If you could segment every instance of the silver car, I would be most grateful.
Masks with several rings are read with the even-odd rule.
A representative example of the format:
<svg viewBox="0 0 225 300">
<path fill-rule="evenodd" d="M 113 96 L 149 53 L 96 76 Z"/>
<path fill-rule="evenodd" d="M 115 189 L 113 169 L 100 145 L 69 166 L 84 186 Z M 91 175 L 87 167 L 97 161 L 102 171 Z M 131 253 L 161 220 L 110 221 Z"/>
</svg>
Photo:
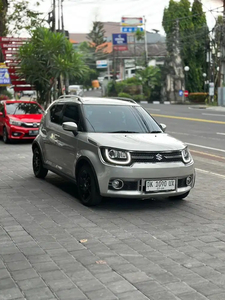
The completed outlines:
<svg viewBox="0 0 225 300">
<path fill-rule="evenodd" d="M 102 197 L 131 198 L 138 198 L 142 199 L 162 197 L 178 199 L 185 198 L 193 187 L 195 182 L 195 172 L 193 159 L 186 145 L 165 133 L 166 126 L 158 123 L 136 102 L 128 99 L 94 98 L 83 98 L 76 96 L 67 97 L 54 101 L 46 111 L 42 119 L 38 135 L 32 144 L 33 154 L 33 170 L 36 177 L 44 178 L 49 170 L 57 174 L 72 180 L 77 184 L 80 201 L 87 206 L 96 205 L 101 202 Z"/>
</svg>

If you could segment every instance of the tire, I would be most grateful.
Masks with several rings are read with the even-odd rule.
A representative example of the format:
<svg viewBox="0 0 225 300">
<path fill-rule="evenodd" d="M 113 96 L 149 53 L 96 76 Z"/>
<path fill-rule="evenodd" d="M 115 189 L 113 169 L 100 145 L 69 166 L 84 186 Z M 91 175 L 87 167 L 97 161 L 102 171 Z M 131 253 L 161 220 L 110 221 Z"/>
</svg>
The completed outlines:
<svg viewBox="0 0 225 300">
<path fill-rule="evenodd" d="M 10 139 L 8 137 L 8 133 L 6 127 L 4 127 L 3 130 L 3 142 L 6 144 L 10 143 Z"/>
<path fill-rule="evenodd" d="M 35 177 L 43 179 L 45 178 L 48 172 L 48 170 L 47 169 L 43 167 L 43 162 L 41 153 L 38 147 L 35 147 L 33 151 L 33 160 L 32 162 L 33 166 L 33 170 Z"/>
<path fill-rule="evenodd" d="M 190 191 L 189 191 L 185 193 L 180 195 L 170 197 L 169 199 L 174 200 L 181 200 L 185 198 L 189 195 Z"/>
<path fill-rule="evenodd" d="M 78 192 L 79 198 L 82 204 L 86 206 L 95 206 L 101 203 L 102 199 L 100 195 L 98 186 L 96 178 L 94 173 L 89 165 L 85 164 L 78 171 L 77 178 L 77 182 Z"/>
</svg>

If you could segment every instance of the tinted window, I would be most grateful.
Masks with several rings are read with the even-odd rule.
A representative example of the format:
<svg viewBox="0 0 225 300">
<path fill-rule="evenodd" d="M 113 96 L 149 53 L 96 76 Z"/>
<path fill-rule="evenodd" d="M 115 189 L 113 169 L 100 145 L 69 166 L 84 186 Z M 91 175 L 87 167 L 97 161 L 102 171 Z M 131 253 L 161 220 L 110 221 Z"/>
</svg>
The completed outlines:
<svg viewBox="0 0 225 300">
<path fill-rule="evenodd" d="M 59 105 L 54 105 L 50 110 L 50 116 L 51 122 L 55 123 L 59 125 L 63 124 L 62 123 L 62 114 L 63 106 L 65 105 L 61 104 L 57 104 Z"/>
<path fill-rule="evenodd" d="M 84 112 L 85 118 L 87 125 L 88 131 L 92 132 L 123 133 L 143 133 L 158 132 L 162 132 L 159 126 L 143 108 L 134 106 L 124 106 L 102 105 L 84 105 Z"/>
<path fill-rule="evenodd" d="M 21 102 L 19 103 L 7 103 L 6 106 L 7 114 L 10 115 L 18 115 L 35 114 L 43 114 L 43 110 L 40 107 L 40 106 L 34 103 Z"/>
<path fill-rule="evenodd" d="M 4 106 L 4 105 L 0 103 L 0 112 L 2 112 L 4 116 Z"/>
<path fill-rule="evenodd" d="M 80 117 L 79 108 L 77 105 L 68 105 L 70 104 L 66 105 L 64 110 L 62 119 L 62 123 L 67 122 L 75 122 L 78 126 L 78 130 L 83 130 L 83 126 L 81 125 L 81 121 Z"/>
</svg>

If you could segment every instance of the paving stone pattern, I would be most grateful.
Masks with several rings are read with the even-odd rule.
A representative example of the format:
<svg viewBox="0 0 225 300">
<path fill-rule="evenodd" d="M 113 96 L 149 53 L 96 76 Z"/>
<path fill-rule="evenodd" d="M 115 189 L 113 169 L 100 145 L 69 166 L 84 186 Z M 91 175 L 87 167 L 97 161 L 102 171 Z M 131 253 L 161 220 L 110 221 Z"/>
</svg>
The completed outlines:
<svg viewBox="0 0 225 300">
<path fill-rule="evenodd" d="M 108 199 L 98 208 L 86 208 L 78 202 L 76 188 L 73 184 L 51 173 L 43 180 L 34 179 L 31 167 L 31 143 L 18 143 L 5 146 L 0 140 L 0 300 L 44 299 L 79 300 L 112 300 L 116 299 L 127 300 L 201 300 L 205 299 L 216 300 L 225 300 L 225 224 L 224 179 L 198 173 L 196 188 L 185 201 L 176 202 L 167 200 L 147 201 Z"/>
</svg>

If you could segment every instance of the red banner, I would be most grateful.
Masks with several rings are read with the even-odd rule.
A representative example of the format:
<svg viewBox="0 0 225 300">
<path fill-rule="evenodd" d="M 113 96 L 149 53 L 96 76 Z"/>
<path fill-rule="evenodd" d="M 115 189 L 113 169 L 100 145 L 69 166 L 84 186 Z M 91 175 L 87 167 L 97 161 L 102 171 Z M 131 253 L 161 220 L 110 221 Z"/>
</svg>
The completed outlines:
<svg viewBox="0 0 225 300">
<path fill-rule="evenodd" d="M 30 90 L 34 90 L 36 89 L 30 86 L 14 86 L 14 91 L 17 92 Z"/>
<path fill-rule="evenodd" d="M 118 51 L 127 51 L 128 50 L 128 46 L 126 45 L 114 45 L 113 48 L 113 50 Z"/>
<path fill-rule="evenodd" d="M 0 42 L 5 42 L 3 43 L 8 42 L 23 42 L 29 40 L 26 38 L 21 38 L 7 37 L 0 37 Z"/>
</svg>

